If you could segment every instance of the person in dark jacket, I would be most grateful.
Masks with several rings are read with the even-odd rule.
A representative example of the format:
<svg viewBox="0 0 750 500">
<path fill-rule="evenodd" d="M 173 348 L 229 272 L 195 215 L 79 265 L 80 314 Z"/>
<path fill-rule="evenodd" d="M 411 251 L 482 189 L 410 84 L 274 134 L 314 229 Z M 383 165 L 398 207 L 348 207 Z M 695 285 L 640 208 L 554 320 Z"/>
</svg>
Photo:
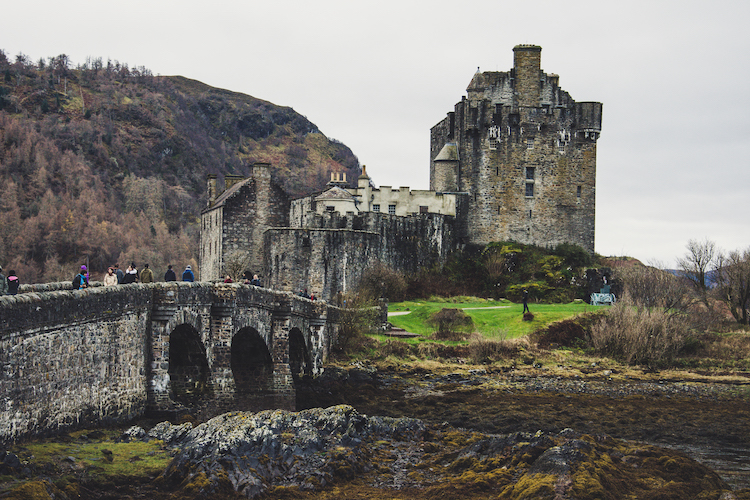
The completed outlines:
<svg viewBox="0 0 750 500">
<path fill-rule="evenodd" d="M 195 278 L 190 265 L 187 265 L 185 270 L 182 275 L 182 281 L 187 282 L 194 282 Z"/>
<path fill-rule="evenodd" d="M 113 267 L 114 267 L 116 276 L 117 276 L 117 282 L 118 284 L 122 284 L 124 279 L 124 275 L 123 271 L 119 268 L 119 264 L 116 263 Z"/>
<path fill-rule="evenodd" d="M 137 282 L 138 278 L 138 272 L 135 263 L 131 263 L 131 264 L 126 271 L 123 279 L 122 284 L 129 284 Z"/>
<path fill-rule="evenodd" d="M 176 274 L 172 268 L 174 267 L 170 264 L 164 276 L 164 281 L 167 282 L 172 281 L 176 281 Z"/>
<path fill-rule="evenodd" d="M 10 270 L 9 274 L 7 278 L 8 288 L 8 294 L 13 295 L 17 294 L 19 288 L 20 282 L 14 270 Z"/>
<path fill-rule="evenodd" d="M 523 297 L 523 313 L 530 312 L 528 306 L 528 298 L 529 294 L 527 290 L 525 290 L 524 289 L 522 299 Z"/>
</svg>

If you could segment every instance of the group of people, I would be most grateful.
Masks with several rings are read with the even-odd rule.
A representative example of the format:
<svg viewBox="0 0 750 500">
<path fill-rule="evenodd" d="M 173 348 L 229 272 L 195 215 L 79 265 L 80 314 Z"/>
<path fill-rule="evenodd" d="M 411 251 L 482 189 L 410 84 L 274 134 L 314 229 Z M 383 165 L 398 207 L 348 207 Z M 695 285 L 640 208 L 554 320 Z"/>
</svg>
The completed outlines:
<svg viewBox="0 0 750 500">
<path fill-rule="evenodd" d="M 4 295 L 8 294 L 13 295 L 17 294 L 20 282 L 14 270 L 10 270 L 7 277 L 3 274 L 2 268 L 0 265 L 0 295 Z"/>
<path fill-rule="evenodd" d="M 119 268 L 119 264 L 115 264 L 109 268 L 103 278 L 103 282 L 104 286 L 112 286 L 120 284 L 143 283 L 150 283 L 155 281 L 153 272 L 146 262 L 139 274 L 135 262 L 132 262 L 124 272 Z M 86 289 L 89 285 L 89 273 L 86 265 L 82 265 L 79 272 L 73 280 L 73 289 Z M 195 282 L 195 277 L 190 265 L 187 265 L 185 270 L 182 274 L 182 281 Z M 164 276 L 164 281 L 177 281 L 177 277 L 172 265 L 170 264 Z"/>
</svg>

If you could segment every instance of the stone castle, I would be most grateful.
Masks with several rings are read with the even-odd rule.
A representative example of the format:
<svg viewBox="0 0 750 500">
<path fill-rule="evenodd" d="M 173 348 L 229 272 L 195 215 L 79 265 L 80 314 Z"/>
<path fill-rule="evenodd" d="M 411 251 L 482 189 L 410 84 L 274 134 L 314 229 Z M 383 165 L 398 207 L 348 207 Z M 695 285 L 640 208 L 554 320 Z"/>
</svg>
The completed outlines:
<svg viewBox="0 0 750 500">
<path fill-rule="evenodd" d="M 200 256 L 202 281 L 217 280 L 228 271 L 230 262 L 243 261 L 249 270 L 260 275 L 264 286 L 287 291 L 307 290 L 326 300 L 354 288 L 367 268 L 379 262 L 405 274 L 444 263 L 450 251 L 468 243 L 485 244 L 494 241 L 512 241 L 549 247 L 564 243 L 574 243 L 594 253 L 595 220 L 596 144 L 601 128 L 602 103 L 576 102 L 558 86 L 559 76 L 541 71 L 541 46 L 521 45 L 514 47 L 514 67 L 508 72 L 476 72 L 467 89 L 467 95 L 431 131 L 430 191 L 374 186 L 364 167 L 353 188 L 342 174 L 333 174 L 325 190 L 293 201 L 271 179 L 268 164 L 255 164 L 250 178 L 226 175 L 224 192 L 218 192 L 216 175 L 208 177 L 208 206 L 202 213 Z"/>
</svg>

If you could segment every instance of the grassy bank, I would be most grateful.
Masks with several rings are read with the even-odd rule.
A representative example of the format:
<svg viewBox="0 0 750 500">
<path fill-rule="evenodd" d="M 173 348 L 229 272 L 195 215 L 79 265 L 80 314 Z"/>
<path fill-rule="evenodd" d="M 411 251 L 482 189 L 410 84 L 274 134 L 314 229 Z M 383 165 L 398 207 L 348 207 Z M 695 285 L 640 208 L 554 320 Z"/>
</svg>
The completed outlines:
<svg viewBox="0 0 750 500">
<path fill-rule="evenodd" d="M 434 330 L 426 324 L 429 317 L 443 308 L 455 308 L 463 310 L 473 319 L 475 330 L 487 338 L 514 338 L 526 335 L 553 322 L 578 315 L 585 312 L 596 310 L 596 308 L 582 302 L 574 302 L 566 304 L 529 304 L 530 309 L 535 318 L 531 321 L 523 321 L 523 306 L 506 300 L 491 300 L 469 297 L 438 301 L 430 300 L 409 301 L 389 304 L 389 313 L 409 312 L 403 315 L 390 315 L 389 320 L 393 325 L 412 333 L 429 336 Z"/>
</svg>

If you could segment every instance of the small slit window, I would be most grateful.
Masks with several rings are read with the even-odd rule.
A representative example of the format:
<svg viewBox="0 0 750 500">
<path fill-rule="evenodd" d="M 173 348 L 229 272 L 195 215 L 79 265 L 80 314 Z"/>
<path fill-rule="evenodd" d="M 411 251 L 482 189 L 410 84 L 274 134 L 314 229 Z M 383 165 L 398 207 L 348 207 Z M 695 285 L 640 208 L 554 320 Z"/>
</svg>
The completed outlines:
<svg viewBox="0 0 750 500">
<path fill-rule="evenodd" d="M 528 197 L 533 197 L 534 195 L 534 183 L 532 182 L 527 182 L 525 185 L 525 196 Z"/>
<path fill-rule="evenodd" d="M 582 188 L 579 184 L 579 186 L 577 186 L 577 198 L 580 199 L 581 197 L 582 192 Z"/>
</svg>

